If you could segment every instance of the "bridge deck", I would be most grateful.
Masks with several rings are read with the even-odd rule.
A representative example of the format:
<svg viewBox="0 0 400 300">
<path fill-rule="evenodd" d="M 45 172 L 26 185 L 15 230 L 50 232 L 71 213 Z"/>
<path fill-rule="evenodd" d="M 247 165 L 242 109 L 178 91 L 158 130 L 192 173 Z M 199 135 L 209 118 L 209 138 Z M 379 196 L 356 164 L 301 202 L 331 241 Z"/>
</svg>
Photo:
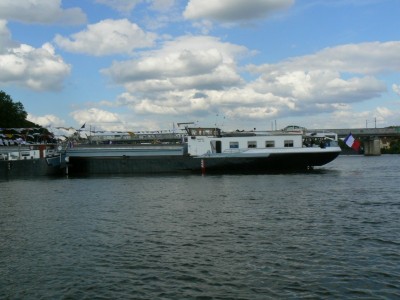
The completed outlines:
<svg viewBox="0 0 400 300">
<path fill-rule="evenodd" d="M 337 133 L 339 137 L 345 137 L 351 132 L 353 136 L 360 137 L 368 137 L 372 136 L 381 137 L 400 137 L 400 127 L 391 127 L 387 128 L 362 128 L 340 129 L 311 129 L 307 131 L 319 131 L 332 132 Z"/>
</svg>

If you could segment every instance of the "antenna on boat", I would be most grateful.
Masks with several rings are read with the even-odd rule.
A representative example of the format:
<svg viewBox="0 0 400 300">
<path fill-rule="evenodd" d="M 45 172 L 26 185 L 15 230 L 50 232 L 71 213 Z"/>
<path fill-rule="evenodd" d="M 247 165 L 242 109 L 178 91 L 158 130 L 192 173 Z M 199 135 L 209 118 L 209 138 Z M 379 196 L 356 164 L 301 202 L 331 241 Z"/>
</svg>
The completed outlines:
<svg viewBox="0 0 400 300">
<path fill-rule="evenodd" d="M 193 125 L 196 123 L 194 122 L 181 122 L 176 124 L 178 125 L 176 126 L 180 127 L 181 125 L 185 125 L 185 127 L 184 127 L 186 132 L 189 134 L 188 126 L 186 125 Z"/>
</svg>

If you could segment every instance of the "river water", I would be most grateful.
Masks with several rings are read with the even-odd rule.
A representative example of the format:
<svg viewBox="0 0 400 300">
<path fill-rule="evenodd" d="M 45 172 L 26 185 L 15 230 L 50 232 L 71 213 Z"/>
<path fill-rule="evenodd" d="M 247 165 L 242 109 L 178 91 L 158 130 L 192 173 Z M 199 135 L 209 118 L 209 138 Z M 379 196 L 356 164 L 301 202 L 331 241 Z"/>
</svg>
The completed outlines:
<svg viewBox="0 0 400 300">
<path fill-rule="evenodd" d="M 108 177 L 0 181 L 0 299 L 300 299 L 350 298 L 355 299 L 400 299 L 400 155 L 384 155 L 379 157 L 341 156 L 332 163 L 308 173 L 257 175 L 217 175 Z"/>
</svg>

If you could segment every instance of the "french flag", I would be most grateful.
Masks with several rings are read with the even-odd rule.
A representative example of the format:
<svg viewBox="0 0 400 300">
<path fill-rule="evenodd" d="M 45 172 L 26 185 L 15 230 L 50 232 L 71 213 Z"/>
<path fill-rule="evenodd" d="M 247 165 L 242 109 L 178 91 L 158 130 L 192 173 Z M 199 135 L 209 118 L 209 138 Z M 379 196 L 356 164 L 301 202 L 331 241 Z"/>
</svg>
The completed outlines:
<svg viewBox="0 0 400 300">
<path fill-rule="evenodd" d="M 354 138 L 350 132 L 349 134 L 344 140 L 345 144 L 350 147 L 354 149 L 355 151 L 359 151 L 361 145 L 359 141 Z"/>
</svg>

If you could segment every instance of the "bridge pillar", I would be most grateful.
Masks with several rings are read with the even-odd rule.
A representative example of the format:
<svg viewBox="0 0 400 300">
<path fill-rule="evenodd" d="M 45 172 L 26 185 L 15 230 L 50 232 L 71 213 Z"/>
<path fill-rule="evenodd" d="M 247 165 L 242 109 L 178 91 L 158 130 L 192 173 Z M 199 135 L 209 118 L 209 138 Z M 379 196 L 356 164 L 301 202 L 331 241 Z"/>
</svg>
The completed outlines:
<svg viewBox="0 0 400 300">
<path fill-rule="evenodd" d="M 380 140 L 378 137 L 372 137 L 370 138 L 365 140 L 363 144 L 364 144 L 364 155 L 367 156 L 377 156 L 381 155 Z"/>
</svg>

